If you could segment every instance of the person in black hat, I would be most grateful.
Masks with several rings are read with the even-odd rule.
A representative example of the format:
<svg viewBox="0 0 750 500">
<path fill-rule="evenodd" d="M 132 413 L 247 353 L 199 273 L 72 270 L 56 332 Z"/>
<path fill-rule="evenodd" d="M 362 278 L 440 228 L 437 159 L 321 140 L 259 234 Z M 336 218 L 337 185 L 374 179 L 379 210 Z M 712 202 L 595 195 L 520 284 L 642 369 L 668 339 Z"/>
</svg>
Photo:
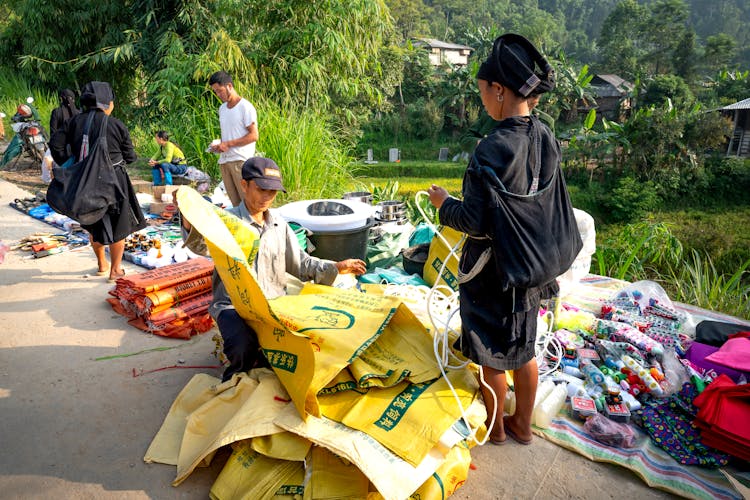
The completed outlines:
<svg viewBox="0 0 750 500">
<path fill-rule="evenodd" d="M 481 366 L 484 378 L 491 388 L 481 387 L 488 412 L 487 424 L 495 420 L 489 438 L 495 444 L 504 443 L 507 436 L 522 444 L 531 444 L 531 418 L 536 392 L 538 372 L 535 356 L 536 327 L 541 298 L 548 298 L 558 291 L 555 282 L 530 289 L 511 288 L 505 291 L 497 290 L 501 278 L 495 265 L 485 265 L 488 247 L 497 245 L 488 238 L 489 221 L 484 219 L 490 205 L 489 191 L 485 182 L 474 173 L 473 165 L 490 167 L 509 192 L 528 194 L 531 183 L 530 153 L 537 139 L 541 145 L 541 171 L 539 187 L 547 185 L 559 167 L 561 155 L 559 145 L 550 129 L 530 114 L 530 106 L 538 96 L 553 89 L 555 82 L 553 69 L 533 45 L 523 36 L 507 33 L 494 41 L 492 53 L 477 72 L 477 83 L 484 108 L 497 125 L 477 145 L 463 181 L 463 201 L 450 197 L 445 189 L 434 184 L 427 190 L 432 204 L 438 208 L 441 223 L 469 235 L 463 249 L 459 270 L 465 278 L 459 278 L 460 310 L 462 321 L 462 333 L 457 345 L 467 357 Z M 516 400 L 516 414 L 503 419 L 503 409 L 507 388 L 504 370 L 512 370 Z M 493 409 L 493 394 L 496 402 Z"/>
<path fill-rule="evenodd" d="M 75 93 L 69 89 L 62 89 L 59 94 L 60 105 L 51 112 L 50 123 L 50 127 L 49 131 L 51 136 L 60 130 L 64 133 L 64 132 L 70 119 L 80 113 L 75 104 Z"/>
<path fill-rule="evenodd" d="M 98 139 L 103 120 L 108 116 L 105 130 L 109 156 L 115 174 L 117 189 L 122 195 L 100 220 L 90 225 L 81 225 L 89 234 L 98 263 L 97 276 L 107 275 L 112 282 L 126 274 L 122 266 L 126 236 L 147 226 L 130 179 L 124 165 L 134 162 L 137 158 L 128 129 L 121 121 L 111 115 L 114 108 L 114 91 L 108 82 L 91 81 L 83 86 L 80 99 L 84 112 L 72 116 L 67 124 L 64 134 L 55 134 L 50 140 L 50 148 L 54 161 L 59 165 L 63 165 L 68 161 L 81 161 L 88 153 L 89 145 L 93 146 Z M 109 248 L 109 264 L 107 263 L 106 248 Z"/>
<path fill-rule="evenodd" d="M 244 221 L 259 234 L 260 239 L 257 257 L 253 264 L 254 275 L 261 289 L 270 300 L 286 293 L 286 272 L 304 281 L 312 280 L 317 283 L 331 285 L 339 273 L 365 274 L 366 264 L 361 259 L 348 259 L 337 262 L 312 257 L 302 250 L 292 228 L 271 207 L 279 191 L 285 192 L 280 169 L 272 159 L 253 156 L 242 165 L 242 178 L 240 185 L 243 195 L 243 202 L 227 211 Z M 257 366 L 268 366 L 262 356 L 256 332 L 238 315 L 216 270 L 213 275 L 213 299 L 208 311 L 216 322 L 223 339 L 225 355 L 230 363 L 223 375 L 223 381 L 229 380 L 233 374 L 247 371 Z"/>
</svg>

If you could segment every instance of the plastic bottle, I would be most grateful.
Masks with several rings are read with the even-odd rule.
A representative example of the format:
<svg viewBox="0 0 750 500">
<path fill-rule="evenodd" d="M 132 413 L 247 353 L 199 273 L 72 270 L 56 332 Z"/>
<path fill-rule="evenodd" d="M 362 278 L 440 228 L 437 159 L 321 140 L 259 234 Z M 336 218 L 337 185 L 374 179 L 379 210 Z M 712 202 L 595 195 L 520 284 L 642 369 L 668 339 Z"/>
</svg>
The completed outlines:
<svg viewBox="0 0 750 500">
<path fill-rule="evenodd" d="M 571 366 L 569 365 L 564 365 L 562 371 L 563 373 L 571 376 L 579 378 L 583 378 L 584 376 L 578 367 Z"/>
<path fill-rule="evenodd" d="M 508 390 L 506 393 L 506 397 L 504 403 L 504 413 L 511 415 L 515 413 L 515 407 L 516 403 L 515 392 Z"/>
<path fill-rule="evenodd" d="M 553 391 L 555 387 L 555 383 L 550 379 L 546 379 L 538 386 L 535 398 L 534 407 L 532 414 L 532 422 L 534 421 L 536 413 L 538 408 L 548 395 Z"/>
<path fill-rule="evenodd" d="M 535 411 L 536 415 L 534 421 L 536 426 L 544 429 L 549 427 L 552 419 L 561 409 L 567 397 L 567 383 L 561 383 L 554 388 L 552 392 L 548 395 Z"/>
</svg>

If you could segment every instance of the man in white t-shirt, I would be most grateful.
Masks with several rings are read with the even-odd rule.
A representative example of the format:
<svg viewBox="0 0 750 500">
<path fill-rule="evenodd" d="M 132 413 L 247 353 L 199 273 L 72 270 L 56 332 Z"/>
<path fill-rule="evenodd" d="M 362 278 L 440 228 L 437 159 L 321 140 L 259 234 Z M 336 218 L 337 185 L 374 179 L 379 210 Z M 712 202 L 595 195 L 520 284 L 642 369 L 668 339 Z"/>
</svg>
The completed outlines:
<svg viewBox="0 0 750 500">
<path fill-rule="evenodd" d="M 242 177 L 241 173 L 244 162 L 255 155 L 255 144 L 258 139 L 257 113 L 253 105 L 239 95 L 234 87 L 232 78 L 226 71 L 219 71 L 210 76 L 209 84 L 215 94 L 223 103 L 219 109 L 219 117 L 221 133 L 221 142 L 212 145 L 211 150 L 220 154 L 219 162 L 222 178 L 227 195 L 235 207 L 242 203 L 243 193 L 241 185 Z"/>
</svg>

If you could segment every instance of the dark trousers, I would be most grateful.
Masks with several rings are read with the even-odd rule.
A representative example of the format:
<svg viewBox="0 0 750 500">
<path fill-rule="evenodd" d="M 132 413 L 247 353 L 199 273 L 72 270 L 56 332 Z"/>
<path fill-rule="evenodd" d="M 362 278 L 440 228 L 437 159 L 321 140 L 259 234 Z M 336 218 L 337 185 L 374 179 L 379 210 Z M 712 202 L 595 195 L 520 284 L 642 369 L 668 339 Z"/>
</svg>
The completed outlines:
<svg viewBox="0 0 750 500">
<path fill-rule="evenodd" d="M 223 350 L 230 364 L 224 371 L 222 381 L 227 381 L 236 373 L 246 372 L 256 367 L 269 367 L 267 361 L 262 353 L 256 333 L 240 316 L 235 309 L 226 309 L 219 314 L 216 320 L 220 333 L 223 339 Z"/>
</svg>

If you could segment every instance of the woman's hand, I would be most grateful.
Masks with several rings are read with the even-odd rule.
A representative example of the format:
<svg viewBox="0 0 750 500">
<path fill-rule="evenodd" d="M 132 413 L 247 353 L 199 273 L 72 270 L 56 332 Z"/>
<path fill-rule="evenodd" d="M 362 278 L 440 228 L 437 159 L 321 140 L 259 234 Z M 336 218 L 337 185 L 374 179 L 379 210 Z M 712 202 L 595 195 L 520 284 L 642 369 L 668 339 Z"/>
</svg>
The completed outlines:
<svg viewBox="0 0 750 500">
<path fill-rule="evenodd" d="M 366 266 L 365 262 L 359 259 L 347 259 L 335 263 L 336 268 L 340 274 L 350 274 L 361 275 L 366 272 Z"/>
<path fill-rule="evenodd" d="M 445 201 L 449 196 L 448 192 L 443 188 L 434 184 L 432 184 L 430 188 L 428 188 L 427 192 L 429 196 L 430 201 L 435 208 L 439 209 Z"/>
</svg>

